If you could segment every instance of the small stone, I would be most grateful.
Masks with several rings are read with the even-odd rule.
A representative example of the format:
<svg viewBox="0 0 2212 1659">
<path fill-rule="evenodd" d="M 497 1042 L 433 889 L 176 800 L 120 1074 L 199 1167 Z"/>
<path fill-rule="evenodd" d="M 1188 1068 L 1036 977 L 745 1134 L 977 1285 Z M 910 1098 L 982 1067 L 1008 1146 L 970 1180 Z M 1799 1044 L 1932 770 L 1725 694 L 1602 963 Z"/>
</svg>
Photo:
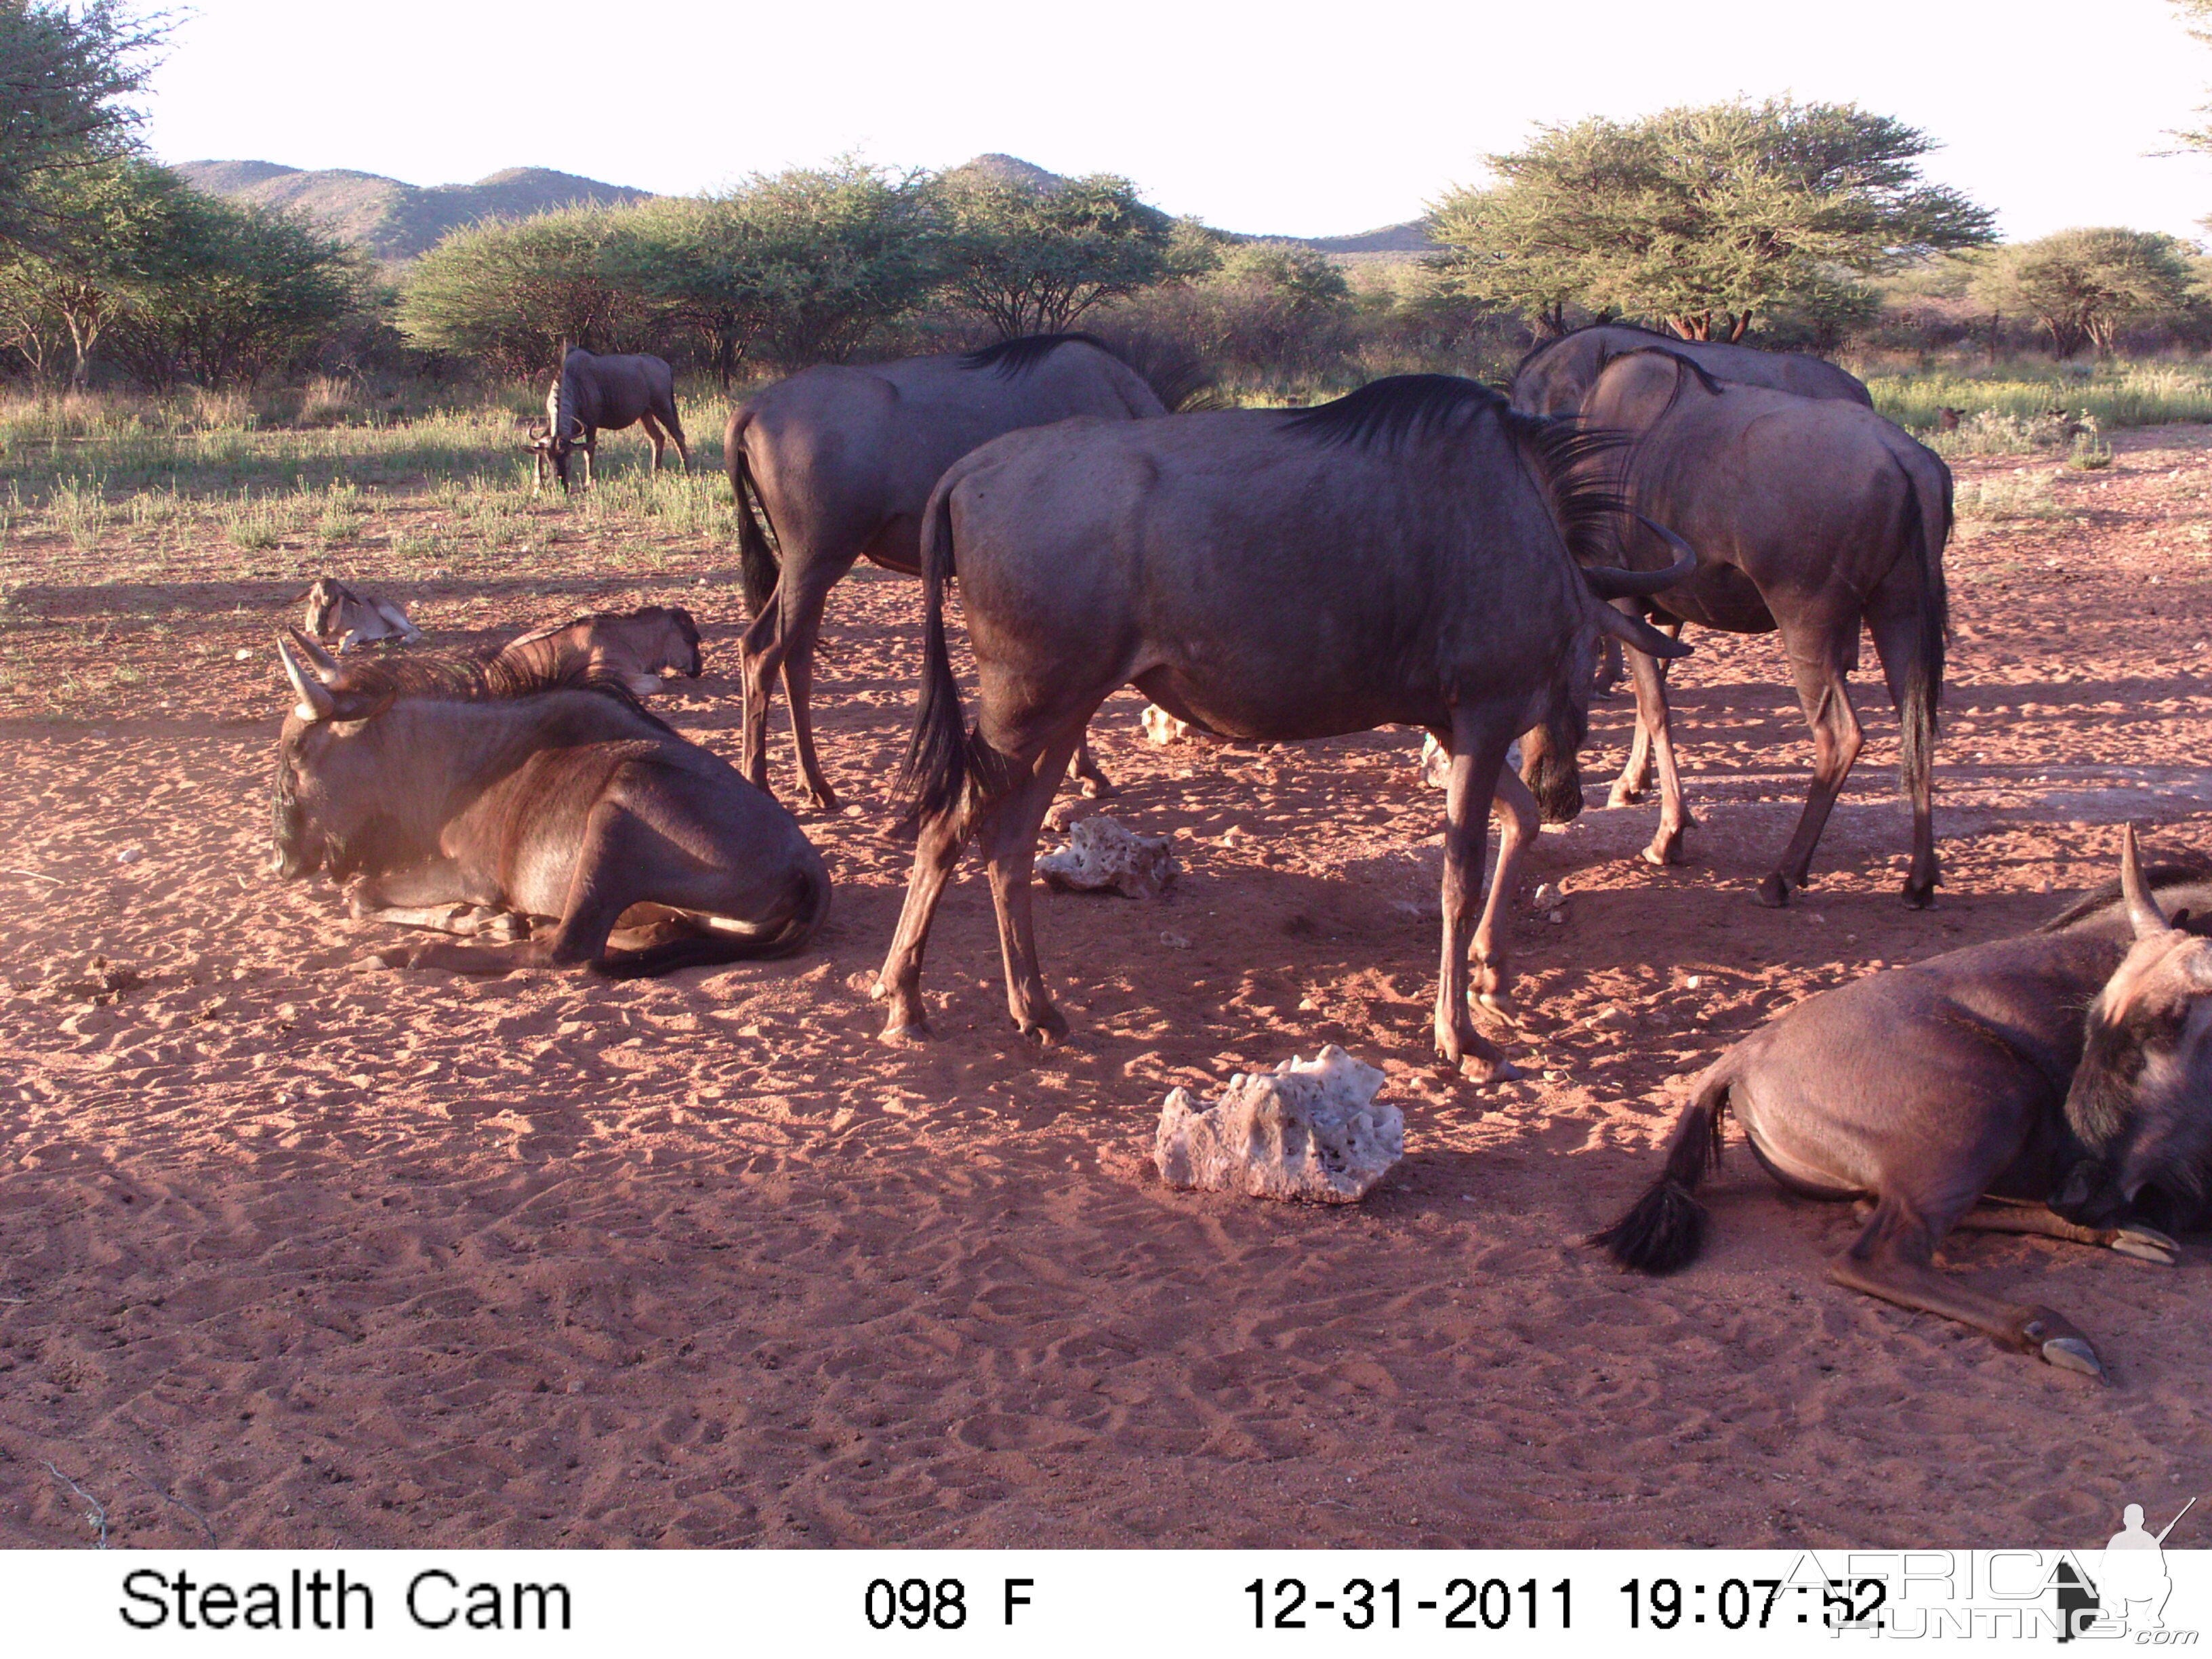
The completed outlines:
<svg viewBox="0 0 2212 1659">
<path fill-rule="evenodd" d="M 1550 913 L 1563 908 L 1565 896 L 1558 884 L 1547 882 L 1540 884 L 1531 896 L 1529 908 L 1534 911 Z"/>
<path fill-rule="evenodd" d="M 1683 982 L 1686 989 L 1693 991 L 1701 989 L 1704 982 L 1701 975 L 1692 975 L 1686 977 Z"/>
<path fill-rule="evenodd" d="M 1587 1023 L 1590 1027 L 1610 1030 L 1624 1029 L 1633 1024 L 1633 1017 L 1617 1005 L 1608 1005 L 1589 1018 Z"/>
<path fill-rule="evenodd" d="M 234 661 L 244 662 L 252 660 L 255 653 L 252 650 L 245 648 L 240 648 L 234 653 Z"/>
<path fill-rule="evenodd" d="M 137 862 L 144 857 L 143 850 L 137 848 L 125 848 L 117 854 L 118 861 L 126 864 Z"/>
<path fill-rule="evenodd" d="M 1085 818 L 1073 825 L 1067 847 L 1040 856 L 1036 866 L 1048 884 L 1060 890 L 1112 891 L 1133 898 L 1157 896 L 1178 875 L 1180 867 L 1173 855 L 1170 838 L 1139 836 L 1111 817 L 1102 814 Z"/>
<path fill-rule="evenodd" d="M 1192 948 L 1192 940 L 1182 933 L 1170 930 L 1163 932 L 1160 935 L 1160 943 L 1171 949 L 1186 950 Z"/>
<path fill-rule="evenodd" d="M 1205 1105 L 1184 1088 L 1172 1090 L 1164 1102 L 1155 1137 L 1154 1160 L 1163 1179 L 1172 1187 L 1245 1193 L 1248 1196 L 1337 1203 L 1357 1202 L 1404 1156 L 1402 1111 L 1376 1098 L 1385 1074 L 1330 1044 L 1310 1062 L 1293 1057 L 1269 1073 L 1235 1074 L 1218 1102 Z"/>
</svg>

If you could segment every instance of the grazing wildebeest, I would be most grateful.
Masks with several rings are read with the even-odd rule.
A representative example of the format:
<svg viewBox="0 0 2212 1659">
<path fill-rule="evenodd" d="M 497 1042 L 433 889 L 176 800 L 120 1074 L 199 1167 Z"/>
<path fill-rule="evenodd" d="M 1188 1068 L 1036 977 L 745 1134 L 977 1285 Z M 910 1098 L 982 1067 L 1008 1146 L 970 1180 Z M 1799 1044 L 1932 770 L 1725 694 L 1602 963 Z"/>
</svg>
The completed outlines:
<svg viewBox="0 0 2212 1659">
<path fill-rule="evenodd" d="M 2212 943 L 2166 917 L 2142 874 L 2131 829 L 2122 855 L 2121 899 L 2075 907 L 2042 931 L 1949 953 L 1808 999 L 1730 1050 L 1701 1075 L 1667 1143 L 1664 1171 L 1632 1209 L 1596 1239 L 1621 1266 L 1661 1273 L 1687 1265 L 1701 1248 L 1706 1216 L 1692 1193 L 1720 1149 L 1723 1115 L 1735 1115 L 1763 1169 L 1788 1190 L 1815 1197 L 1872 1199 L 1869 1224 L 1829 1271 L 1841 1285 L 1974 1326 L 2010 1347 L 2094 1376 L 2102 1370 L 2086 1337 L 2049 1309 L 2010 1304 L 1936 1271 L 1932 1254 L 1953 1228 L 2039 1234 L 2170 1262 L 2177 1247 L 2149 1222 L 2183 1231 L 2212 1220 Z M 2212 902 L 2212 885 L 2166 890 L 2166 902 Z"/>
<path fill-rule="evenodd" d="M 726 763 L 667 729 L 616 685 L 538 678 L 507 665 L 384 662 L 343 667 L 299 635 L 300 657 L 280 638 L 276 649 L 298 698 L 281 736 L 273 793 L 279 872 L 289 879 L 322 869 L 345 884 L 356 918 L 476 933 L 458 925 L 467 908 L 558 921 L 545 936 L 486 947 L 440 943 L 383 955 L 390 964 L 497 973 L 514 968 L 586 966 L 605 975 L 632 978 L 692 965 L 783 955 L 804 946 L 827 916 L 830 884 L 822 860 L 789 812 L 744 781 Z M 640 950 L 609 949 L 609 934 L 635 906 L 650 926 L 651 942 Z"/>
<path fill-rule="evenodd" d="M 663 359 L 649 355 L 598 356 L 579 348 L 569 349 L 547 395 L 545 426 L 533 428 L 528 447 L 533 455 L 533 489 L 541 489 L 549 461 L 565 493 L 569 488 L 569 461 L 574 450 L 583 452 L 583 482 L 589 486 L 598 431 L 617 430 L 641 422 L 653 449 L 653 470 L 660 469 L 667 441 L 673 439 L 686 471 L 689 468 L 688 447 L 677 412 L 672 369 Z"/>
<path fill-rule="evenodd" d="M 1607 630 L 1666 656 L 1683 649 L 1600 599 L 1654 591 L 1691 568 L 1693 555 L 1657 576 L 1577 568 L 1571 547 L 1608 526 L 1617 502 L 1576 478 L 1606 436 L 1513 410 L 1486 387 L 1446 376 L 1383 380 L 1317 409 L 1184 415 L 1144 421 L 1077 420 L 1003 436 L 954 464 L 933 492 L 924 517 L 924 682 L 906 769 L 921 817 L 920 842 L 900 921 L 876 990 L 888 1002 L 887 1039 L 922 1030 L 921 951 L 945 883 L 970 833 L 983 834 L 1013 1019 L 1023 1032 L 1048 1042 L 1067 1030 L 1041 980 L 1033 933 L 1030 884 L 1036 834 L 1056 783 L 1095 708 L 1126 683 L 1175 717 L 1231 738 L 1299 741 L 1400 723 L 1425 727 L 1452 751 L 1443 893 L 1443 957 L 1433 1031 L 1438 1056 L 1485 1081 L 1513 1073 L 1474 1025 L 1468 1004 L 1469 933 L 1482 881 L 1486 823 L 1509 743 L 1540 721 L 1557 733 L 1540 788 L 1573 791 L 1595 640 Z M 945 583 L 957 573 L 981 689 L 980 718 L 966 735 L 944 629 Z"/>
<path fill-rule="evenodd" d="M 1629 507 L 1678 532 L 1698 550 L 1699 568 L 1691 578 L 1636 605 L 1678 629 L 1683 621 L 1738 634 L 1778 630 L 1815 748 L 1806 808 L 1775 870 L 1759 882 L 1761 902 L 1778 906 L 1808 880 L 1812 854 L 1863 742 L 1846 681 L 1857 659 L 1862 623 L 1871 634 L 1901 726 L 1901 778 L 1913 805 L 1912 853 L 1903 896 L 1915 908 L 1929 904 L 1938 877 L 1932 832 L 1930 772 L 1948 626 L 1942 553 L 1952 524 L 1951 474 L 1938 457 L 1869 409 L 1719 381 L 1669 349 L 1632 353 L 1613 361 L 1583 403 L 1585 421 L 1637 435 L 1622 457 L 1619 488 Z M 1610 795 L 1614 806 L 1639 798 L 1656 754 L 1662 799 L 1659 827 L 1644 857 L 1658 865 L 1678 860 L 1687 823 L 1672 745 L 1662 664 L 1641 655 L 1631 657 L 1638 712 L 1629 760 Z M 1630 528 L 1620 562 L 1647 568 L 1670 557 L 1663 544 Z"/>
<path fill-rule="evenodd" d="M 974 352 L 855 367 L 817 365 L 764 390 L 733 412 L 726 434 L 725 459 L 739 512 L 741 578 L 753 622 L 739 648 L 744 716 L 740 767 L 757 787 L 768 787 L 767 726 L 771 688 L 780 670 L 785 684 L 799 768 L 813 804 L 834 809 L 837 799 L 817 758 L 809 710 L 814 649 L 828 592 L 861 556 L 902 574 L 919 572 L 921 511 L 945 468 L 979 445 L 1004 433 L 1084 415 L 1136 419 L 1164 414 L 1163 401 L 1136 371 L 1087 335 L 1054 334 L 1016 338 Z M 1077 768 L 1098 789 L 1104 783 L 1085 750 Z"/>
<path fill-rule="evenodd" d="M 660 691 L 665 672 L 697 678 L 702 671 L 699 629 L 686 608 L 653 605 L 629 613 L 592 613 L 515 638 L 493 658 L 531 678 L 552 682 L 574 678 L 617 680 L 639 698 Z"/>
<path fill-rule="evenodd" d="M 1871 394 L 1858 379 L 1820 359 L 1799 353 L 1771 351 L 1730 343 L 1686 341 L 1626 324 L 1589 325 L 1532 349 L 1517 365 L 1510 385 L 1514 407 L 1532 412 L 1555 415 L 1575 414 L 1607 365 L 1620 356 L 1656 347 L 1679 353 L 1717 379 L 1733 383 L 1766 387 L 1818 400 L 1835 399 L 1872 407 Z"/>
<path fill-rule="evenodd" d="M 333 577 L 319 577 L 304 596 L 306 606 L 304 627 L 307 635 L 345 652 L 366 643 L 391 638 L 410 643 L 424 637 L 399 606 L 380 598 L 358 594 Z"/>
</svg>

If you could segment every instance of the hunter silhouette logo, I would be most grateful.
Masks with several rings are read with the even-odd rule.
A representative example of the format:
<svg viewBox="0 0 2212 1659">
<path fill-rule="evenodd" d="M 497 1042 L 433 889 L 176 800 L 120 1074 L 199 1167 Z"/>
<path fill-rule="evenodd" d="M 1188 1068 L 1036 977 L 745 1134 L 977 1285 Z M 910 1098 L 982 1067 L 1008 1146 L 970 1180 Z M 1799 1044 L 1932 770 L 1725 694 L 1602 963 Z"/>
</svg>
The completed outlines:
<svg viewBox="0 0 2212 1659">
<path fill-rule="evenodd" d="M 2122 1529 L 2108 1540 L 2092 1578 L 2087 1580 L 2063 1564 L 2055 1576 L 2063 1628 L 2059 1639 L 2064 1643 L 2090 1632 L 2092 1626 L 2108 1623 L 2110 1627 L 2095 1632 L 2100 1636 L 2136 1633 L 2140 1638 L 2166 1630 L 2161 1617 L 2172 1588 L 2161 1549 L 2165 1540 L 2197 1501 L 2193 1496 L 2156 1535 L 2144 1529 L 2142 1507 L 2130 1503 L 2124 1508 Z"/>
</svg>

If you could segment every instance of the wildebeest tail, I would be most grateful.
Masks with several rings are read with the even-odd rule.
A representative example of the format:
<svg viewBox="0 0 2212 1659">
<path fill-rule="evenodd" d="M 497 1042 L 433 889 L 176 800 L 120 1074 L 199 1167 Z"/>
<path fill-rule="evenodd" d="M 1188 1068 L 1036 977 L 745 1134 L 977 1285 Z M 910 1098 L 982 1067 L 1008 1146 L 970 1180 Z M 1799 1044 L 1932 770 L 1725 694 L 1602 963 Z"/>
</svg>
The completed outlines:
<svg viewBox="0 0 2212 1659">
<path fill-rule="evenodd" d="M 740 583 L 749 614 L 757 619 L 774 596 L 781 572 L 777 557 L 763 525 L 768 513 L 751 474 L 744 441 L 746 416 L 733 416 L 726 435 L 726 462 L 738 515 Z"/>
<path fill-rule="evenodd" d="M 804 947 L 819 930 L 829 914 L 831 886 L 826 870 L 817 855 L 793 878 L 798 891 L 793 914 L 773 931 L 753 934 L 703 931 L 635 951 L 607 952 L 592 965 L 593 972 L 605 978 L 622 980 L 659 975 L 688 967 L 773 958 L 791 954 Z"/>
<path fill-rule="evenodd" d="M 1905 535 L 1918 568 L 1920 602 L 1917 650 L 1906 665 L 1901 718 L 1900 780 L 1909 792 L 1924 780 L 1932 766 L 1948 636 L 1948 594 L 1942 556 L 1952 526 L 1952 487 L 1948 468 L 1942 469 L 1939 514 L 1930 515 L 1911 469 L 1899 467 L 1905 474 Z"/>
<path fill-rule="evenodd" d="M 1674 1272 L 1693 1261 L 1703 1247 L 1708 1213 L 1693 1194 L 1709 1167 L 1720 1160 L 1723 1122 L 1731 1078 L 1724 1061 L 1707 1070 L 1692 1102 L 1678 1120 L 1668 1143 L 1662 1173 L 1625 1214 L 1588 1242 L 1603 1249 L 1620 1267 L 1655 1274 Z"/>
<path fill-rule="evenodd" d="M 959 688 L 951 667 L 944 619 L 945 583 L 955 572 L 951 514 L 951 474 L 939 484 L 923 516 L 921 544 L 924 594 L 924 654 L 921 696 L 898 787 L 910 798 L 909 822 L 916 822 L 957 811 L 971 787 L 982 794 L 999 793 L 1005 782 L 1006 761 L 964 725 Z"/>
</svg>

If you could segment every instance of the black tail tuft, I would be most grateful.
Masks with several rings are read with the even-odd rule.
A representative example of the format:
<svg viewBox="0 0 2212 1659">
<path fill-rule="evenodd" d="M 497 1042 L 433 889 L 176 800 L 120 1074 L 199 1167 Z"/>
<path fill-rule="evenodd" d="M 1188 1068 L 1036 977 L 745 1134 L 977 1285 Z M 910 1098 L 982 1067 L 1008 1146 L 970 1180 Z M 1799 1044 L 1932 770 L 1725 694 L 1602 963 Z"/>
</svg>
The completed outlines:
<svg viewBox="0 0 2212 1659">
<path fill-rule="evenodd" d="M 1900 784 L 1910 793 L 1932 766 L 1949 631 L 1947 586 L 1942 556 L 1951 527 L 1950 481 L 1946 471 L 1941 521 L 1932 524 L 1921 502 L 1919 489 L 1909 470 L 1905 470 L 1906 534 L 1919 568 L 1921 602 L 1917 651 L 1905 674 L 1905 695 L 1900 710 Z"/>
<path fill-rule="evenodd" d="M 1693 1194 L 1709 1166 L 1719 1162 L 1728 1082 L 1709 1072 L 1692 1104 L 1686 1109 L 1669 1138 L 1663 1172 L 1623 1216 L 1589 1240 L 1622 1268 L 1660 1275 L 1688 1266 L 1700 1252 L 1706 1235 L 1708 1215 Z"/>
<path fill-rule="evenodd" d="M 774 598 L 780 575 L 780 564 L 762 522 L 768 517 L 742 444 L 742 432 L 732 431 L 726 463 L 738 520 L 738 547 L 741 585 L 749 615 L 757 619 Z"/>
<path fill-rule="evenodd" d="M 984 740 L 978 728 L 964 726 L 959 690 L 951 666 L 944 621 L 945 586 L 955 569 L 951 520 L 951 473 L 939 483 L 923 516 L 922 536 L 925 631 L 921 695 L 898 787 L 912 801 L 902 823 L 955 813 L 969 799 L 990 799 L 1006 792 L 1012 781 L 1012 763 Z"/>
</svg>

